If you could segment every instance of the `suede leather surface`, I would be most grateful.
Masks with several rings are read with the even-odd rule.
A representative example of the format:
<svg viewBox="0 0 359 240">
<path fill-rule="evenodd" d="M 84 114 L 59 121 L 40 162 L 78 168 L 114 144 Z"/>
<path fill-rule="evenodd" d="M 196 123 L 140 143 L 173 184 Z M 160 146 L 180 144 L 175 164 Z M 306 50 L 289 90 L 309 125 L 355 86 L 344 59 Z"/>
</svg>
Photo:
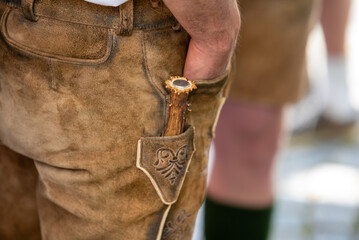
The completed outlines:
<svg viewBox="0 0 359 240">
<path fill-rule="evenodd" d="M 0 239 L 16 239 L 37 240 L 41 240 L 40 231 L 40 227 L 37 210 L 35 195 L 35 190 L 37 182 L 37 173 L 34 164 L 32 160 L 14 152 L 7 148 L 0 145 L 0 217 Z"/>
<path fill-rule="evenodd" d="M 15 10 L 9 10 L 4 13 L 1 29 L 3 36 L 9 44 L 25 54 L 29 54 L 56 60 L 61 61 L 77 63 L 100 63 L 106 61 L 109 57 L 113 44 L 113 31 L 103 28 L 98 28 L 80 27 L 76 24 L 71 24 L 47 18 L 41 18 L 35 22 L 26 20 L 21 10 L 13 9 Z"/>
<path fill-rule="evenodd" d="M 236 62 L 233 74 L 232 84 L 229 97 L 232 98 L 268 105 L 282 106 L 286 104 L 298 101 L 301 97 L 307 93 L 308 87 L 308 78 L 306 66 L 306 47 L 309 34 L 317 22 L 320 11 L 320 0 L 237 0 L 241 11 L 242 25 L 240 32 L 240 40 L 236 50 Z"/>
<path fill-rule="evenodd" d="M 189 167 L 190 165 L 192 156 L 195 149 L 193 141 L 194 131 L 193 125 L 183 133 L 177 136 L 163 137 L 145 137 L 140 139 L 138 148 L 136 165 L 149 177 L 163 203 L 170 205 L 177 201 L 179 195 Z"/>
<path fill-rule="evenodd" d="M 177 200 L 170 208 L 162 202 L 148 176 L 136 166 L 138 139 L 150 137 L 160 137 L 167 119 L 168 109 L 168 98 L 163 84 L 170 75 L 182 75 L 189 37 L 185 31 L 172 29 L 173 19 L 163 5 L 154 9 L 148 0 L 134 1 L 134 30 L 130 36 L 118 36 L 117 26 L 113 25 L 113 19 L 104 14 L 115 10 L 86 3 L 82 0 L 64 1 L 39 0 L 35 8 L 40 12 L 52 11 L 50 15 L 39 14 L 35 23 L 19 15 L 21 10 L 10 8 L 0 3 L 1 26 L 0 51 L 0 140 L 11 152 L 10 156 L 20 156 L 35 163 L 37 173 L 30 167 L 26 167 L 33 179 L 38 178 L 36 202 L 38 214 L 34 211 L 33 185 L 26 191 L 15 191 L 7 180 L 1 181 L 3 189 L 11 189 L 3 195 L 19 194 L 13 199 L 21 199 L 26 195 L 31 196 L 28 218 L 34 220 L 19 224 L 27 231 L 33 230 L 34 236 L 40 236 L 37 220 L 41 225 L 41 238 L 45 240 L 130 239 L 158 239 L 162 234 L 162 239 L 191 239 L 196 214 L 204 199 L 206 182 L 208 153 L 213 129 L 223 98 L 223 91 L 227 84 L 227 74 L 211 80 L 195 80 L 198 88 L 190 97 L 192 112 L 188 113 L 187 125 L 195 127 L 194 136 L 186 140 L 190 145 L 192 140 L 196 148 L 187 171 Z M 13 225 L 5 229 L 0 228 L 1 234 L 7 234 L 3 239 L 24 239 L 6 232 L 17 224 L 18 209 L 14 207 L 7 216 L 16 216 L 6 224 Z M 84 11 L 89 14 L 85 23 L 77 23 L 77 14 L 82 15 L 80 6 L 85 6 Z M 11 166 L 11 162 L 1 155 L 0 164 Z M 26 176 L 18 176 L 19 181 L 26 181 Z M 108 52 L 107 58 L 101 58 L 104 52 Z M 94 17 L 96 10 L 102 13 Z M 142 25 L 135 19 L 143 19 Z M 48 8 L 49 4 L 58 8 Z M 154 24 L 149 24 L 152 17 Z"/>
</svg>

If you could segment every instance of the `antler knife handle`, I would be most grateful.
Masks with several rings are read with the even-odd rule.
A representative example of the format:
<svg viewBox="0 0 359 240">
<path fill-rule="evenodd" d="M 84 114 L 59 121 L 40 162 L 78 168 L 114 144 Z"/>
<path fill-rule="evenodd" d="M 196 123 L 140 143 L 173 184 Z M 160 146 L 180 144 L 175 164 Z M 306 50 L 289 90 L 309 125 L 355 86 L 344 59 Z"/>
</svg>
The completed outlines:
<svg viewBox="0 0 359 240">
<path fill-rule="evenodd" d="M 166 128 L 164 132 L 164 136 L 173 136 L 181 134 L 184 130 L 185 123 L 186 119 L 186 113 L 189 109 L 190 104 L 188 103 L 188 99 L 189 93 L 193 90 L 197 88 L 194 82 L 185 78 L 186 77 L 181 77 L 175 76 L 166 81 L 166 87 L 170 92 L 169 116 Z"/>
</svg>

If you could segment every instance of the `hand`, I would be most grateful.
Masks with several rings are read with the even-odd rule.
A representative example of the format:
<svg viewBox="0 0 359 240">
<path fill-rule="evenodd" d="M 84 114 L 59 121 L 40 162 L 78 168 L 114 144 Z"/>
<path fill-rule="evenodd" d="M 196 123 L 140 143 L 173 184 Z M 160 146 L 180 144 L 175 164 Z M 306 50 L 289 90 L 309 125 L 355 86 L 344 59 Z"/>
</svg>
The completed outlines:
<svg viewBox="0 0 359 240">
<path fill-rule="evenodd" d="M 240 26 L 240 17 L 236 1 L 234 0 L 164 0 L 164 2 L 191 37 L 184 69 L 184 76 L 190 79 L 209 79 L 214 78 L 225 72 L 227 69 L 236 44 L 236 41 Z"/>
</svg>

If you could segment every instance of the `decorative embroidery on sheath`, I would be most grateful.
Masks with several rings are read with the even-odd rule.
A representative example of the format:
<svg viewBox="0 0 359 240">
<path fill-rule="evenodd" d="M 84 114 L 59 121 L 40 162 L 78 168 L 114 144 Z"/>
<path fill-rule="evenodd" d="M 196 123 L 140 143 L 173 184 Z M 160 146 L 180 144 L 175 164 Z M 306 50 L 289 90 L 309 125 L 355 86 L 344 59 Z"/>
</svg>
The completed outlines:
<svg viewBox="0 0 359 240">
<path fill-rule="evenodd" d="M 157 159 L 153 164 L 157 172 L 158 172 L 162 175 L 168 180 L 171 185 L 175 185 L 174 184 L 177 178 L 183 169 L 186 162 L 188 150 L 188 145 L 183 145 L 185 146 L 180 147 L 177 152 L 176 152 L 169 148 L 161 148 L 157 150 Z"/>
<path fill-rule="evenodd" d="M 190 216 L 191 218 L 191 214 L 187 214 L 185 210 L 183 209 L 181 210 L 180 210 L 176 216 L 174 221 L 169 221 L 167 222 L 163 231 L 163 238 L 161 239 L 172 240 L 179 240 L 183 239 L 183 235 L 187 230 L 188 227 L 187 220 Z"/>
</svg>

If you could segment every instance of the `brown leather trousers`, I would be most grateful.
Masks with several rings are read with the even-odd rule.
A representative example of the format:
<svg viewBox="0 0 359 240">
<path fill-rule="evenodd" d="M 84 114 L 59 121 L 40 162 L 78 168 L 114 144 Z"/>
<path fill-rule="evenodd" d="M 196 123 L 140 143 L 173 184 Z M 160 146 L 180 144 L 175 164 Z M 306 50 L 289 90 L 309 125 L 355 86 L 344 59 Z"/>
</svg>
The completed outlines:
<svg viewBox="0 0 359 240">
<path fill-rule="evenodd" d="M 217 116 L 223 100 L 224 89 L 227 85 L 226 74 L 212 80 L 195 80 L 198 88 L 190 97 L 192 111 L 188 113 L 186 130 L 183 134 L 172 137 L 160 137 L 168 117 L 168 96 L 163 83 L 172 75 L 181 75 L 188 45 L 189 35 L 178 26 L 175 19 L 163 4 L 149 0 L 132 0 L 117 8 L 99 6 L 80 0 L 22 0 L 22 7 L 0 3 L 1 27 L 0 50 L 0 140 L 3 144 L 0 149 L 0 239 L 88 240 L 137 239 L 190 239 L 197 212 L 203 201 L 206 183 L 208 152 Z M 164 173 L 159 170 L 158 165 L 170 167 L 171 171 Z"/>
</svg>

